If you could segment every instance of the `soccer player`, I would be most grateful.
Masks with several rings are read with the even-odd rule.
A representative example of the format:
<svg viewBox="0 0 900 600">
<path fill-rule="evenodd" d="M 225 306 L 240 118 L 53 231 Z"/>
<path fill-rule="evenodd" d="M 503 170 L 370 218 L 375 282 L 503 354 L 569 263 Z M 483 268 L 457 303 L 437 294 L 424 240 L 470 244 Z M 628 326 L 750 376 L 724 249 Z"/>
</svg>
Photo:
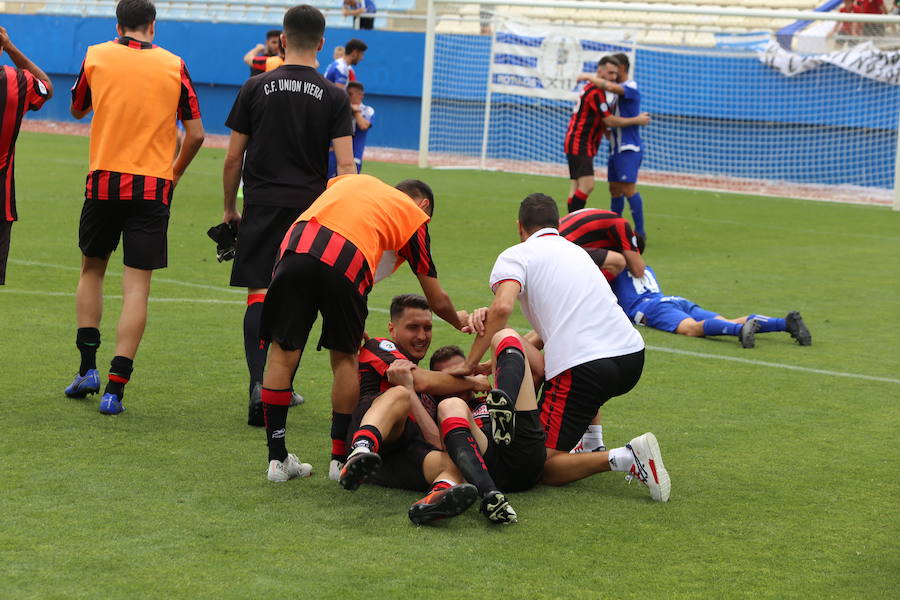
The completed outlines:
<svg viewBox="0 0 900 600">
<path fill-rule="evenodd" d="M 461 513 L 478 496 L 474 488 L 465 491 L 447 488 L 462 480 L 446 453 L 440 452 L 441 436 L 435 423 L 437 413 L 433 396 L 459 394 L 490 390 L 489 383 L 484 376 L 458 378 L 444 373 L 417 367 L 428 351 L 432 338 L 432 315 L 426 298 L 416 294 L 405 294 L 394 297 L 390 305 L 389 338 L 371 338 L 364 344 L 359 357 L 360 400 L 354 412 L 348 444 L 353 450 L 338 478 L 344 489 L 355 490 L 364 479 L 381 486 L 417 490 L 430 489 L 428 495 L 410 507 L 409 517 L 418 524 Z"/>
<path fill-rule="evenodd" d="M 246 65 L 250 67 L 250 77 L 258 74 L 273 70 L 284 64 L 284 47 L 281 41 L 282 34 L 281 30 L 275 29 L 267 32 L 265 45 L 259 44 L 245 54 L 243 60 Z"/>
<path fill-rule="evenodd" d="M 3 126 L 0 130 L 0 201 L 3 211 L 0 221 L 0 285 L 4 285 L 10 245 L 12 225 L 17 219 L 15 196 L 14 160 L 15 146 L 22 119 L 26 110 L 39 110 L 53 94 L 52 84 L 46 73 L 25 56 L 12 42 L 5 28 L 0 27 L 0 52 L 5 50 L 16 67 L 4 66 L 0 67 L 0 106 Z"/>
<path fill-rule="evenodd" d="M 367 134 L 373 123 L 375 110 L 370 106 L 363 104 L 364 94 L 363 84 L 358 81 L 352 81 L 347 84 L 346 88 L 353 117 L 353 155 L 357 173 L 361 172 L 361 168 L 364 156 Z M 336 159 L 332 150 L 329 154 L 329 178 L 336 176 Z"/>
<path fill-rule="evenodd" d="M 146 325 L 148 299 L 153 270 L 167 267 L 167 230 L 173 191 L 205 139 L 198 100 L 184 60 L 154 44 L 156 10 L 150 0 L 120 0 L 116 8 L 118 39 L 89 47 L 72 91 L 71 115 L 79 120 L 93 110 L 90 141 L 90 160 L 79 230 L 79 245 L 83 255 L 81 273 L 76 293 L 77 332 L 76 343 L 81 355 L 80 369 L 65 394 L 73 398 L 99 392 L 99 376 L 96 366 L 96 353 L 100 343 L 100 323 L 103 304 L 103 282 L 110 255 L 123 239 L 123 306 L 118 325 L 116 347 L 99 411 L 110 416 L 123 412 L 124 389 L 133 372 L 133 362 Z M 176 114 L 185 128 L 185 137 L 176 156 L 177 138 Z"/>
<path fill-rule="evenodd" d="M 635 324 L 644 325 L 661 330 L 693 337 L 728 335 L 738 337 L 743 348 L 753 348 L 755 344 L 755 333 L 787 332 L 802 346 L 812 345 L 811 335 L 799 312 L 791 311 L 783 319 L 754 314 L 728 320 L 717 313 L 703 309 L 695 303 L 683 297 L 664 295 L 652 268 L 646 265 L 643 277 L 636 277 L 628 272 L 623 272 L 612 283 L 613 291 L 626 314 Z"/>
<path fill-rule="evenodd" d="M 611 211 L 584 208 L 568 214 L 559 220 L 559 234 L 569 241 L 583 248 L 602 271 L 609 282 L 626 267 L 634 276 L 643 277 L 644 263 L 641 253 L 644 242 L 643 237 L 633 233 L 630 223 L 619 215 Z"/>
<path fill-rule="evenodd" d="M 607 175 L 611 200 L 611 210 L 619 215 L 623 213 L 625 201 L 627 200 L 635 226 L 635 231 L 646 238 L 642 196 L 637 190 L 638 173 L 643 157 L 643 148 L 639 126 L 632 125 L 613 129 L 610 133 L 610 150 Z M 612 55 L 619 62 L 618 71 L 618 79 L 621 83 L 622 93 L 615 104 L 614 114 L 621 117 L 634 117 L 640 114 L 640 94 L 636 81 L 629 79 L 630 60 L 625 52 Z"/>
<path fill-rule="evenodd" d="M 344 47 L 344 54 L 330 63 L 325 72 L 325 78 L 339 87 L 345 87 L 349 82 L 357 80 L 354 68 L 363 58 L 368 48 L 367 44 L 361 40 L 353 38 Z"/>
<path fill-rule="evenodd" d="M 266 34 L 266 45 L 258 44 L 244 55 L 244 64 L 250 67 L 250 76 L 258 75 L 265 72 L 274 70 L 284 64 L 284 45 L 281 41 L 281 29 L 273 29 Z"/>
<path fill-rule="evenodd" d="M 259 330 L 263 304 L 278 254 L 278 245 L 293 222 L 326 189 L 329 143 L 335 147 L 338 173 L 355 173 L 352 155 L 351 114 L 346 93 L 327 82 L 315 69 L 316 53 L 322 48 L 325 20 L 321 12 L 309 5 L 299 5 L 285 12 L 282 38 L 286 52 L 285 65 L 247 80 L 237 96 L 226 124 L 232 130 L 223 169 L 224 205 L 223 222 L 239 224 L 236 251 L 230 282 L 231 286 L 247 288 L 247 307 L 243 322 L 245 355 L 249 373 L 248 425 L 263 426 L 261 386 L 266 357 L 266 345 L 260 342 Z M 236 194 L 242 177 L 244 200 L 243 213 L 236 211 Z M 292 394 L 293 404 L 300 403 L 300 397 Z"/>
<path fill-rule="evenodd" d="M 584 87 L 569 122 L 564 142 L 564 148 L 569 166 L 570 180 L 570 189 L 567 203 L 569 212 L 584 208 L 588 197 L 594 188 L 594 177 L 593 160 L 607 127 L 624 127 L 634 125 L 647 125 L 650 121 L 649 115 L 644 113 L 628 118 L 612 115 L 605 91 L 615 85 L 618 74 L 618 62 L 610 56 L 605 56 L 599 61 L 596 78 L 587 83 Z"/>
<path fill-rule="evenodd" d="M 480 361 L 496 333 L 505 328 L 518 298 L 523 313 L 534 328 L 544 349 L 546 367 L 545 382 L 538 407 L 546 436 L 547 459 L 544 465 L 544 480 L 552 482 L 569 475 L 570 450 L 574 448 L 600 407 L 609 399 L 626 393 L 637 384 L 643 368 L 644 344 L 640 334 L 632 327 L 606 282 L 592 274 L 597 267 L 582 249 L 559 235 L 559 215 L 555 200 L 543 194 L 531 194 L 521 202 L 517 227 L 521 243 L 501 252 L 489 277 L 494 299 L 487 312 L 483 335 L 477 336 L 463 366 L 449 373 L 461 375 L 478 371 Z M 653 433 L 645 433 L 625 447 L 611 450 L 606 457 L 610 470 L 629 472 L 647 485 L 654 501 L 667 501 L 670 491 L 670 480 L 663 464 L 657 441 Z"/>
<path fill-rule="evenodd" d="M 434 210 L 434 195 L 425 182 L 407 179 L 394 188 L 369 175 L 343 175 L 329 181 L 327 190 L 295 222 L 281 244 L 281 252 L 263 309 L 261 338 L 271 341 L 262 393 L 269 453 L 269 472 L 277 477 L 291 478 L 299 474 L 296 458 L 290 459 L 285 446 L 285 423 L 291 396 L 290 385 L 317 313 L 323 314 L 322 333 L 317 346 L 329 349 L 333 375 L 332 392 L 332 470 L 346 459 L 346 439 L 351 418 L 359 398 L 358 355 L 367 313 L 367 295 L 374 284 L 394 272 L 404 262 L 409 262 L 433 311 L 455 328 L 468 331 L 468 312 L 457 310 L 439 282 L 431 254 L 427 224 Z"/>
</svg>

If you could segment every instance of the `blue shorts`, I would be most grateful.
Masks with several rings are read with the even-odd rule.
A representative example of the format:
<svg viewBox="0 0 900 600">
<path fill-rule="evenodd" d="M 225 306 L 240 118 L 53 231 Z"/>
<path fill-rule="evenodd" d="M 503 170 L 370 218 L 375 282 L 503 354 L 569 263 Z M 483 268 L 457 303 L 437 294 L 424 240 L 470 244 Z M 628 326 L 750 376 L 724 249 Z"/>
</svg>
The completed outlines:
<svg viewBox="0 0 900 600">
<path fill-rule="evenodd" d="M 337 176 L 337 172 L 336 159 L 334 152 L 330 150 L 329 155 L 329 160 L 327 178 L 328 180 Z M 356 165 L 357 173 L 361 172 L 362 159 L 354 157 L 354 161 Z"/>
<path fill-rule="evenodd" d="M 648 299 L 638 305 L 632 317 L 635 323 L 644 325 L 664 331 L 674 332 L 682 321 L 688 318 L 700 321 L 718 317 L 718 313 L 705 310 L 686 298 L 675 296 L 665 296 L 658 299 Z"/>
<path fill-rule="evenodd" d="M 643 151 L 624 151 L 619 153 L 610 155 L 608 161 L 608 176 L 607 178 L 609 182 L 617 182 L 636 183 L 638 178 L 638 172 L 642 161 L 643 155 Z"/>
</svg>

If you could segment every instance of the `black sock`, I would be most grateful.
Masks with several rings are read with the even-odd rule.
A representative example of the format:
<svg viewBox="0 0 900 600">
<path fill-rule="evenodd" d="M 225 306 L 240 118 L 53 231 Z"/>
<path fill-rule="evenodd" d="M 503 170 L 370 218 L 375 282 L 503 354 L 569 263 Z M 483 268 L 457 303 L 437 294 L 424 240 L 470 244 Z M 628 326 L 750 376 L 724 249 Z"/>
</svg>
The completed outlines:
<svg viewBox="0 0 900 600">
<path fill-rule="evenodd" d="M 245 355 L 250 378 L 250 392 L 256 383 L 262 383 L 266 360 L 268 344 L 260 339 L 260 329 L 261 317 L 264 303 L 256 301 L 246 307 L 244 321 L 244 333 Z"/>
<path fill-rule="evenodd" d="M 582 209 L 586 206 L 588 195 L 580 190 L 576 190 L 567 200 L 567 207 L 569 213 Z"/>
<path fill-rule="evenodd" d="M 284 461 L 287 456 L 285 441 L 286 422 L 290 400 L 291 390 L 271 390 L 263 387 L 262 398 L 268 448 L 269 452 L 269 460 Z"/>
<path fill-rule="evenodd" d="M 129 381 L 133 371 L 133 359 L 122 356 L 115 356 L 111 362 L 109 374 L 108 376 L 109 380 L 106 386 L 104 393 L 116 394 L 120 400 L 123 398 L 125 386 Z"/>
<path fill-rule="evenodd" d="M 347 452 L 346 441 L 352 416 L 351 414 L 332 412 L 331 434 L 332 446 L 332 451 L 331 458 L 343 462 L 346 460 Z"/>
<path fill-rule="evenodd" d="M 500 349 L 496 356 L 496 388 L 504 391 L 514 404 L 518 397 L 525 373 L 525 357 L 523 352 L 520 348 L 513 346 L 504 346 L 501 342 Z"/>
<path fill-rule="evenodd" d="M 470 430 L 466 419 L 452 417 L 444 420 L 442 426 L 444 445 L 451 458 L 460 470 L 467 481 L 475 485 L 482 497 L 488 493 L 497 490 L 496 485 L 491 477 L 477 444 Z"/>
<path fill-rule="evenodd" d="M 382 441 L 382 436 L 380 431 L 375 426 L 369 425 L 362 425 L 354 434 L 351 443 L 351 448 L 364 447 L 375 453 L 379 452 Z"/>
<path fill-rule="evenodd" d="M 96 354 L 100 344 L 100 333 L 99 329 L 91 327 L 86 328 L 78 328 L 76 338 L 76 346 L 80 352 L 81 362 L 79 369 L 79 375 L 84 376 L 89 369 L 96 369 Z"/>
</svg>

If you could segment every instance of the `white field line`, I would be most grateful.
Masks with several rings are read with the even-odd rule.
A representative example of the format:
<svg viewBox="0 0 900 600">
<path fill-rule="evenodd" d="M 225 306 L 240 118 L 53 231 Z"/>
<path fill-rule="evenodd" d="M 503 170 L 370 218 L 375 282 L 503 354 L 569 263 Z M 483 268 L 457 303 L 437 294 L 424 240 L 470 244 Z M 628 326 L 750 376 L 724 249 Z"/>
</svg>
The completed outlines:
<svg viewBox="0 0 900 600">
<path fill-rule="evenodd" d="M 726 356 L 648 345 L 649 350 L 707 359 L 722 360 L 773 368 L 777 368 L 824 375 L 850 378 L 887 383 L 900 384 L 900 379 L 875 376 L 857 373 L 842 372 L 820 369 Z M 232 300 L 201 298 L 164 298 L 150 296 L 150 301 L 160 303 L 226 304 L 231 305 L 244 305 L 244 300 Z M 75 293 L 31 290 L 21 290 L 0 288 L 0 295 L 31 295 L 51 297 L 73 297 Z M 387 309 L 379 307 L 370 307 L 369 312 L 388 313 Z M 110 299 L 121 299 L 121 295 L 104 295 Z M 173 279 L 172 283 L 179 283 Z M 441 320 L 436 318 L 441 323 L 445 323 Z"/>
</svg>

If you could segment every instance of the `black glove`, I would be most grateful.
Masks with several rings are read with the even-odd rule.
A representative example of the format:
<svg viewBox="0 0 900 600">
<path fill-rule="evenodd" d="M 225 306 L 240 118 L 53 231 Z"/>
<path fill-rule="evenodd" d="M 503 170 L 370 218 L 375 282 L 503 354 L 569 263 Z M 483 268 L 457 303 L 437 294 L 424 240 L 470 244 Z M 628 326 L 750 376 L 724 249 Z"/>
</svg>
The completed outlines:
<svg viewBox="0 0 900 600">
<path fill-rule="evenodd" d="M 229 223 L 220 223 L 219 225 L 212 227 L 207 231 L 207 235 L 217 244 L 216 253 L 218 262 L 227 261 L 233 259 L 235 255 L 237 232 L 233 224 Z"/>
</svg>

